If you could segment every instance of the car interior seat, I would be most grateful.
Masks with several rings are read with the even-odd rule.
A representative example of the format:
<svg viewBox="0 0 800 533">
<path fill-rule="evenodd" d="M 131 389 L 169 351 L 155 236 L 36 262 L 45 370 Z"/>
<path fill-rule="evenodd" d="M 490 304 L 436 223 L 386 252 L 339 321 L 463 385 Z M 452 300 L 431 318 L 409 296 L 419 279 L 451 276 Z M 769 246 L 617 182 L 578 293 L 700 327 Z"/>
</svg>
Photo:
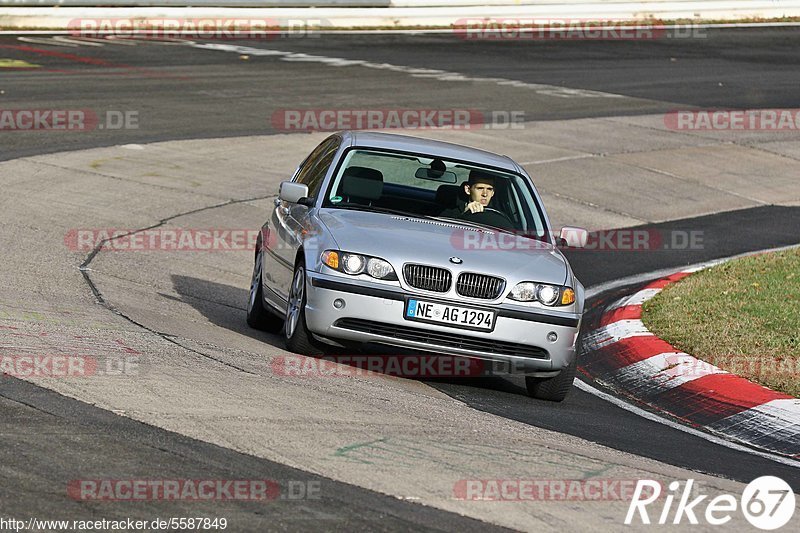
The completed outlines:
<svg viewBox="0 0 800 533">
<path fill-rule="evenodd" d="M 345 202 L 370 205 L 381 197 L 384 183 L 382 173 L 375 169 L 357 166 L 346 168 L 339 189 L 339 195 L 342 196 Z"/>
<path fill-rule="evenodd" d="M 437 189 L 435 199 L 436 203 L 442 207 L 441 211 L 455 208 L 459 206 L 459 202 L 463 203 L 467 200 L 467 196 L 464 192 L 463 185 L 458 185 L 442 184 Z"/>
</svg>

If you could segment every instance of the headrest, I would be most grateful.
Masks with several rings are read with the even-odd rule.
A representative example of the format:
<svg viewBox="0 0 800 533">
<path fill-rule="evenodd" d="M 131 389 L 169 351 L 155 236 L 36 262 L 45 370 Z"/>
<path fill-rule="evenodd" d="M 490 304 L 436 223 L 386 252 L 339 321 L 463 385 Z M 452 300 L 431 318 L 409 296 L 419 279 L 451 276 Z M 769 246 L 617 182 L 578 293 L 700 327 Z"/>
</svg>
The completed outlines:
<svg viewBox="0 0 800 533">
<path fill-rule="evenodd" d="M 437 204 L 452 207 L 456 206 L 459 197 L 459 193 L 463 191 L 463 187 L 458 185 L 441 184 L 437 189 L 435 199 Z"/>
<path fill-rule="evenodd" d="M 381 197 L 383 188 L 383 176 L 381 172 L 372 168 L 354 166 L 346 169 L 343 176 L 340 189 L 343 196 L 350 197 L 355 197 L 370 200 L 376 200 Z"/>
</svg>

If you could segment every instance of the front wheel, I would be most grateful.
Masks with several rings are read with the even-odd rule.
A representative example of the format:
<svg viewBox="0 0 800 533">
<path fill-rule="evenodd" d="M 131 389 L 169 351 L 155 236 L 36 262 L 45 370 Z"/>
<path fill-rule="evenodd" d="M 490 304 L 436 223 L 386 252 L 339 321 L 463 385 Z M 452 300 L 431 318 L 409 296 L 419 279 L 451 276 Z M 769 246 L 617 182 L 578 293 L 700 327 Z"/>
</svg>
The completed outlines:
<svg viewBox="0 0 800 533">
<path fill-rule="evenodd" d="M 529 376 L 526 377 L 526 386 L 529 396 L 539 399 L 550 401 L 559 402 L 564 400 L 572 387 L 577 368 L 577 357 L 575 357 L 570 365 L 555 376 L 550 378 L 540 378 Z"/>
<path fill-rule="evenodd" d="M 306 274 L 302 260 L 295 267 L 292 283 L 290 288 L 284 328 L 284 333 L 287 349 L 294 353 L 313 356 L 323 353 L 313 340 L 312 334 L 308 330 L 305 317 L 306 297 Z"/>
</svg>

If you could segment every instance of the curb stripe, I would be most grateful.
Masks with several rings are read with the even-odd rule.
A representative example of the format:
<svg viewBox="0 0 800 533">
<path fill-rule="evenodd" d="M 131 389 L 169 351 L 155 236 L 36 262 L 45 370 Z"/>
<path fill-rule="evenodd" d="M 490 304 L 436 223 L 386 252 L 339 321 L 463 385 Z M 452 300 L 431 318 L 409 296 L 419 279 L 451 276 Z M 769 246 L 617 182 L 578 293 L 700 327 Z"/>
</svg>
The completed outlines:
<svg viewBox="0 0 800 533">
<path fill-rule="evenodd" d="M 590 375 L 605 378 L 632 364 L 640 362 L 658 355 L 677 351 L 670 344 L 657 337 L 652 335 L 645 337 L 633 337 L 621 340 L 610 346 L 606 346 L 598 350 L 598 354 L 589 361 L 585 361 L 583 367 Z M 590 346 L 589 349 L 597 349 Z"/>
<path fill-rule="evenodd" d="M 645 290 L 650 289 L 662 289 L 668 285 L 675 282 L 679 281 L 685 278 L 691 274 L 691 272 L 682 271 L 664 278 L 655 281 L 649 284 L 645 288 Z"/>
<path fill-rule="evenodd" d="M 749 443 L 774 452 L 790 455 L 796 458 L 800 458 L 800 402 L 798 398 L 774 400 L 728 417 L 710 425 L 709 429 L 719 433 L 738 435 L 741 441 L 746 437 Z"/>
<path fill-rule="evenodd" d="M 660 394 L 655 400 L 658 404 L 666 406 L 668 411 L 678 417 L 699 425 L 708 425 L 775 399 L 787 399 L 788 397 L 742 378 L 731 374 L 717 374 L 702 377 Z"/>
<path fill-rule="evenodd" d="M 623 307 L 619 307 L 603 315 L 600 321 L 600 326 L 607 326 L 612 323 L 624 320 L 637 320 L 641 318 L 642 313 L 642 309 L 641 305 L 627 305 Z"/>
<path fill-rule="evenodd" d="M 621 298 L 605 309 L 608 311 L 622 307 L 627 306 L 639 305 L 640 306 L 646 301 L 650 299 L 660 292 L 662 288 L 654 288 L 650 289 L 643 289 L 631 295 Z"/>
<path fill-rule="evenodd" d="M 800 459 L 800 400 L 752 382 L 678 350 L 649 331 L 641 320 L 642 304 L 655 296 L 665 287 L 713 264 L 708 264 L 675 273 L 647 284 L 644 288 L 607 306 L 597 320 L 598 327 L 587 334 L 582 342 L 584 357 L 580 369 L 587 375 L 622 394 L 675 417 L 694 426 L 700 426 L 709 431 L 772 452 Z"/>
<path fill-rule="evenodd" d="M 660 354 L 622 368 L 615 377 L 621 382 L 626 382 L 634 386 L 645 396 L 654 396 L 659 393 L 685 384 L 708 375 L 727 374 L 727 372 L 707 363 L 698 360 L 692 356 L 681 352 L 669 352 Z"/>
<path fill-rule="evenodd" d="M 644 325 L 641 320 L 621 320 L 595 330 L 588 334 L 583 343 L 595 349 L 604 347 L 628 338 L 641 336 L 652 337 L 653 335 Z"/>
</svg>

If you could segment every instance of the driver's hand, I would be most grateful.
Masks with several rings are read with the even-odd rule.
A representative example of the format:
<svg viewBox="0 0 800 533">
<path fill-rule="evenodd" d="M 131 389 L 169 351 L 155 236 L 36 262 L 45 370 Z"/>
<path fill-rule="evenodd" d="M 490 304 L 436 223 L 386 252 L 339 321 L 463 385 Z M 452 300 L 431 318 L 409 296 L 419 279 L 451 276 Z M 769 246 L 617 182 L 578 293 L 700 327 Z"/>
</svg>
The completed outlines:
<svg viewBox="0 0 800 533">
<path fill-rule="evenodd" d="M 475 213 L 484 211 L 484 206 L 478 201 L 474 201 L 469 203 L 466 207 L 465 212 Z"/>
</svg>

